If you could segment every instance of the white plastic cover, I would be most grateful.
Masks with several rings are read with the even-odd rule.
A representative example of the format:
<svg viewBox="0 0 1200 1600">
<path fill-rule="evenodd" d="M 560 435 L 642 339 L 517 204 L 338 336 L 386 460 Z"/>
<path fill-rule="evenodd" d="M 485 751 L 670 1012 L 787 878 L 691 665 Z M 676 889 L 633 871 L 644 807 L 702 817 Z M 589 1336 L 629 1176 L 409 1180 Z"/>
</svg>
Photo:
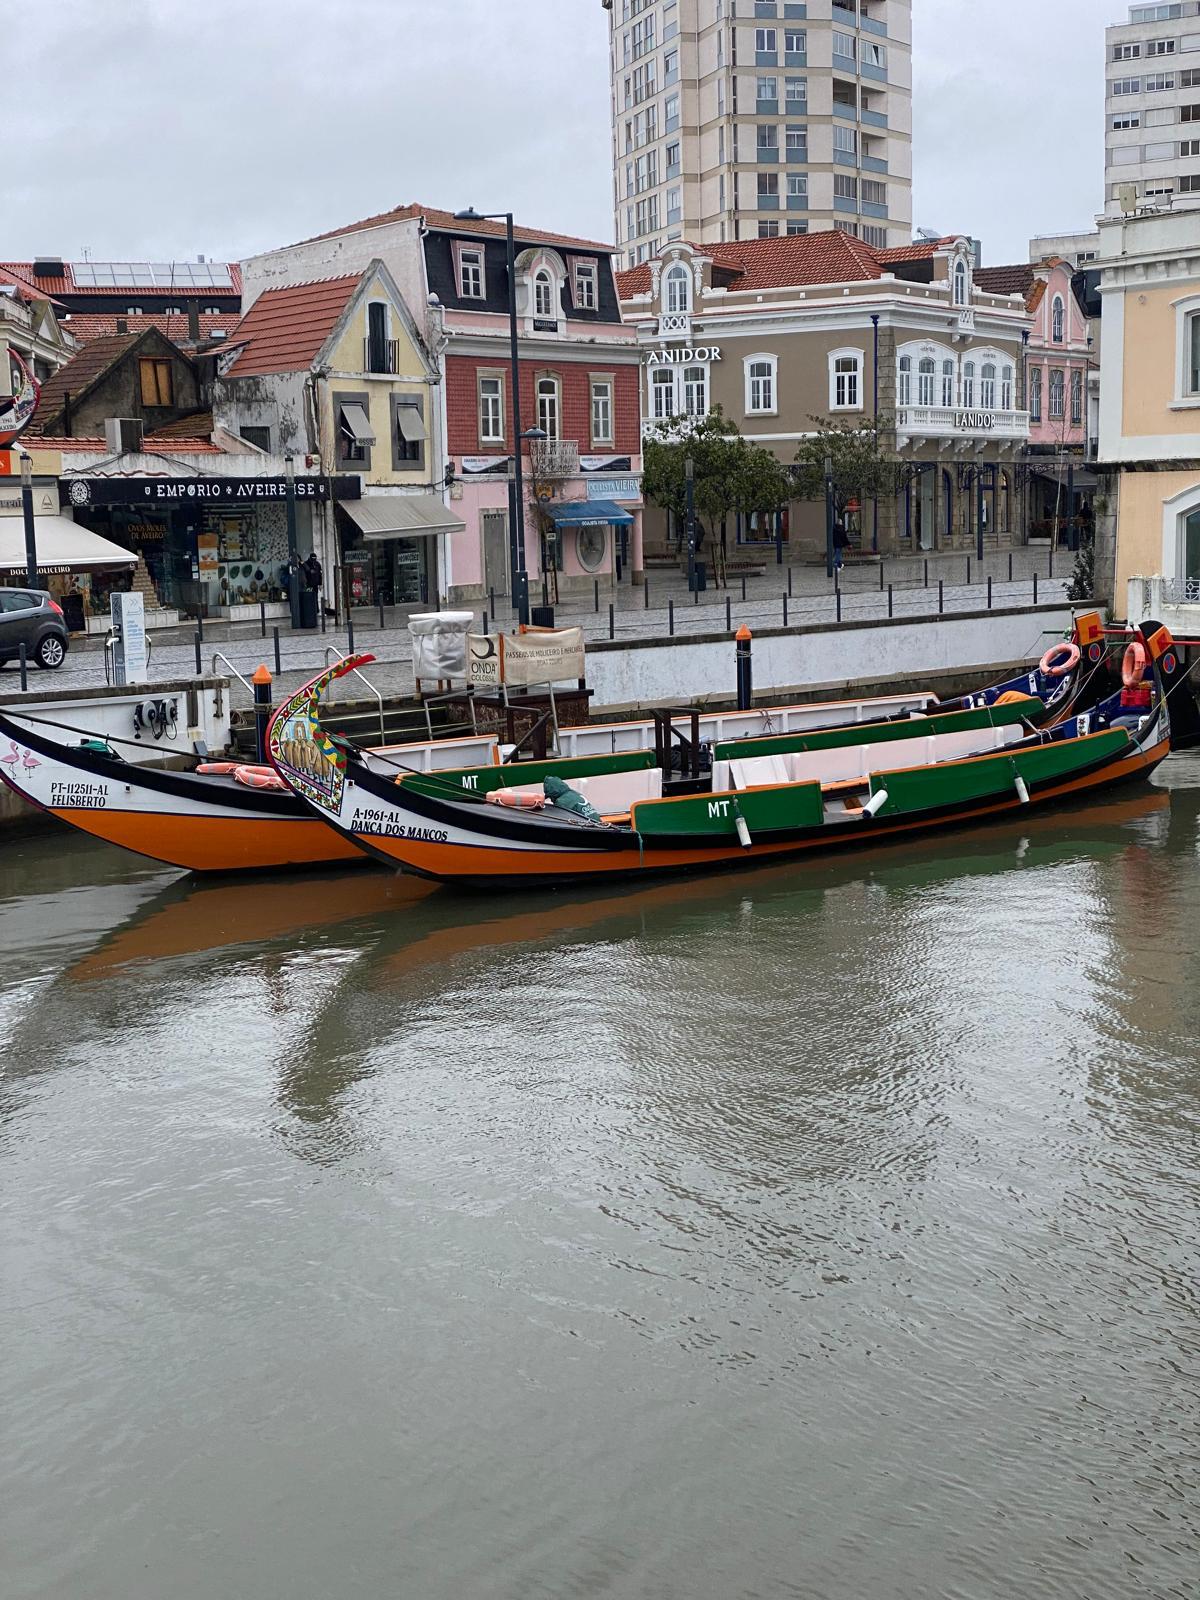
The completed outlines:
<svg viewBox="0 0 1200 1600">
<path fill-rule="evenodd" d="M 466 676 L 466 636 L 474 621 L 474 614 L 465 610 L 415 614 L 409 617 L 408 626 L 412 642 L 414 677 L 418 680 L 464 680 Z"/>
</svg>

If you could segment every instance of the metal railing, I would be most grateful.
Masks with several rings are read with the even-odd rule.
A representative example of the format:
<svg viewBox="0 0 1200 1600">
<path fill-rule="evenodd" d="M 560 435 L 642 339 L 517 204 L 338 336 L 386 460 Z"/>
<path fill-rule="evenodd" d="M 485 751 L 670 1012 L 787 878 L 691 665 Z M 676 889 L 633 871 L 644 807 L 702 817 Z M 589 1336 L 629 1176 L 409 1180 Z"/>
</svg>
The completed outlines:
<svg viewBox="0 0 1200 1600">
<path fill-rule="evenodd" d="M 384 702 L 380 691 L 355 667 L 350 670 L 360 679 L 375 698 L 378 705 L 381 745 L 386 744 Z M 348 658 L 335 647 L 329 645 L 324 652 L 324 661 L 327 668 L 331 663 L 331 658 L 335 658 L 344 663 Z"/>
</svg>

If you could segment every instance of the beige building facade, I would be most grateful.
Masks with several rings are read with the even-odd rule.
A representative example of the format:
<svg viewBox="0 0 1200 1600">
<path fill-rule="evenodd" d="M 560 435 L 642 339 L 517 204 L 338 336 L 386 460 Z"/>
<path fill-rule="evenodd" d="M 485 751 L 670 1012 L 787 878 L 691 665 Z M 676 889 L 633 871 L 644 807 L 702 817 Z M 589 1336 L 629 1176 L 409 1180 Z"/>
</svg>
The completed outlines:
<svg viewBox="0 0 1200 1600">
<path fill-rule="evenodd" d="M 902 245 L 912 234 L 912 0 L 601 0 L 609 17 L 615 231 L 621 267 L 647 262 L 666 244 L 684 239 L 705 243 L 843 229 L 878 247 Z"/>
<path fill-rule="evenodd" d="M 1136 621 L 1150 614 L 1191 635 L 1200 627 L 1200 211 L 1102 220 L 1100 262 L 1104 336 L 1101 355 L 1098 463 L 1105 476 L 1105 517 L 1098 520 L 1097 571 L 1113 577 L 1113 607 Z"/>
<path fill-rule="evenodd" d="M 882 428 L 881 448 L 895 463 L 895 490 L 856 510 L 849 529 L 853 546 L 866 555 L 961 550 L 1004 547 L 1023 539 L 1022 489 L 1029 420 L 1024 404 L 1024 348 L 1031 320 L 1022 295 L 991 294 L 975 286 L 972 243 L 961 237 L 888 251 L 873 251 L 854 238 L 838 234 L 705 247 L 675 244 L 620 279 L 624 316 L 637 327 L 642 351 L 644 424 L 669 436 L 676 419 L 720 408 L 746 438 L 769 448 L 788 464 L 822 419 Z M 740 520 L 735 534 L 740 545 L 786 543 L 794 560 L 811 559 L 824 548 L 824 506 L 795 502 L 772 525 Z M 661 516 L 647 510 L 647 546 L 669 538 Z"/>
</svg>

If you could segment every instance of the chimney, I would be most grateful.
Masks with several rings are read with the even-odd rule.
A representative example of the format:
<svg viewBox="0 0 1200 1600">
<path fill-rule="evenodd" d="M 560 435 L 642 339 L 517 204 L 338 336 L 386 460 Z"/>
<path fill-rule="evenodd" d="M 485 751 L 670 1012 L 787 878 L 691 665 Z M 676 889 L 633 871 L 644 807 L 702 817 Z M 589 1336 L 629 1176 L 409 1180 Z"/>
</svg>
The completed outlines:
<svg viewBox="0 0 1200 1600">
<path fill-rule="evenodd" d="M 200 338 L 199 302 L 195 299 L 191 299 L 187 302 L 188 336 L 190 342 L 197 343 Z"/>
<path fill-rule="evenodd" d="M 118 418 L 105 418 L 104 426 L 107 449 L 112 456 L 140 452 L 142 448 L 143 424 L 140 419 Z"/>
<path fill-rule="evenodd" d="M 129 332 L 127 316 L 117 316 L 115 320 L 116 334 L 124 334 Z"/>
<path fill-rule="evenodd" d="M 44 256 L 34 258 L 31 269 L 31 275 L 34 279 L 49 277 L 62 277 L 65 272 L 65 266 L 61 258 Z"/>
</svg>

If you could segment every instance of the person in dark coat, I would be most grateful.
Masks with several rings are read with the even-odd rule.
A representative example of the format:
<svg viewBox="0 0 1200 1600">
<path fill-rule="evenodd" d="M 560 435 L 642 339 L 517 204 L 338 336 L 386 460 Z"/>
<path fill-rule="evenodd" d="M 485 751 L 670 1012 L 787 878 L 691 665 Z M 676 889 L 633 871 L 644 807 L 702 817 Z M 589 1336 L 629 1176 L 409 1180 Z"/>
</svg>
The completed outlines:
<svg viewBox="0 0 1200 1600">
<path fill-rule="evenodd" d="M 844 565 L 844 552 L 849 543 L 848 535 L 843 517 L 839 515 L 835 518 L 833 530 L 834 569 L 842 569 Z"/>
<path fill-rule="evenodd" d="M 307 588 L 312 591 L 320 591 L 323 580 L 323 572 L 321 564 L 314 549 L 301 566 Z"/>
</svg>

